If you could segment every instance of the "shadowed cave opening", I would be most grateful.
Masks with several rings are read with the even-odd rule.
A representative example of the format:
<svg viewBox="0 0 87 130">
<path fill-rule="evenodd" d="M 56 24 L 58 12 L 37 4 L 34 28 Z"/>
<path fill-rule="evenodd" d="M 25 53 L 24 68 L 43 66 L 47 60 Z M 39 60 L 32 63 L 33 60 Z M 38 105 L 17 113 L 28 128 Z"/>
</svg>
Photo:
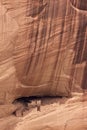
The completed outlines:
<svg viewBox="0 0 87 130">
<path fill-rule="evenodd" d="M 56 99 L 57 98 L 62 99 L 64 97 L 62 96 L 31 96 L 27 97 L 21 97 L 14 100 L 13 103 L 17 102 L 24 103 L 30 103 L 34 100 L 43 100 L 48 98 L 49 99 Z"/>
<path fill-rule="evenodd" d="M 31 96 L 29 97 L 21 97 L 14 100 L 13 103 L 17 108 L 12 114 L 18 117 L 24 116 L 26 112 L 31 112 L 31 111 L 36 109 L 37 111 L 41 111 L 42 110 L 41 107 L 42 106 L 50 105 L 54 103 L 58 103 L 58 101 L 61 105 L 62 104 L 68 99 L 66 98 L 67 99 L 63 102 L 61 102 L 63 97 L 61 96 L 54 96 L 56 97 L 50 96 Z"/>
</svg>

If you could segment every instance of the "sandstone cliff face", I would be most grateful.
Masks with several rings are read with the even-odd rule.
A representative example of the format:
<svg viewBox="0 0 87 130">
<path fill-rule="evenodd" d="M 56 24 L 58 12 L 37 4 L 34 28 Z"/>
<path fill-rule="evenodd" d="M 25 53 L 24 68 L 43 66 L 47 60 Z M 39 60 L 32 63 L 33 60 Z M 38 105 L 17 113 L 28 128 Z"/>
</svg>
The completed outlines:
<svg viewBox="0 0 87 130">
<path fill-rule="evenodd" d="M 20 104 L 10 104 L 16 99 L 20 97 L 26 96 L 41 96 L 46 95 L 51 96 L 69 96 L 70 92 L 81 92 L 86 90 L 87 86 L 87 31 L 87 0 L 13 0 L 0 0 L 0 118 L 9 115 L 17 110 L 24 109 L 20 107 Z M 43 130 L 87 130 L 87 96 L 86 92 L 85 95 L 76 93 L 72 98 L 46 98 L 41 100 L 41 111 L 37 112 L 35 108 L 27 110 L 28 114 L 24 117 L 19 118 L 12 116 L 5 118 L 0 119 L 0 129 L 3 130 Z M 22 114 L 27 114 L 24 110 Z"/>
<path fill-rule="evenodd" d="M 82 89 L 86 89 L 87 85 L 87 79 L 86 81 L 87 73 L 87 11 L 87 4 L 86 0 L 13 0 L 15 1 L 7 0 L 0 0 L 0 91 L 1 89 L 0 96 L 0 102 L 3 103 L 3 101 L 11 102 L 14 99 L 21 96 L 45 95 L 50 95 L 57 96 L 55 95 L 64 96 L 68 96 L 71 91 L 79 91 Z"/>
</svg>

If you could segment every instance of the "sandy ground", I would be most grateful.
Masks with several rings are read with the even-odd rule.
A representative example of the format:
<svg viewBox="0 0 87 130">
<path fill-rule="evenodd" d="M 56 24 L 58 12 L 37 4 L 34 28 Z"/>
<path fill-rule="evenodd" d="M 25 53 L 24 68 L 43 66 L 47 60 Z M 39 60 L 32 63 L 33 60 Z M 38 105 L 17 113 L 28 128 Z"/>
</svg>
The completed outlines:
<svg viewBox="0 0 87 130">
<path fill-rule="evenodd" d="M 87 95 L 83 96 L 82 94 L 75 93 L 72 98 L 49 98 L 47 97 L 42 99 L 42 101 L 41 110 L 39 111 L 38 112 L 36 108 L 34 108 L 30 111 L 26 111 L 23 117 L 16 117 L 13 115 L 10 116 L 5 118 L 1 118 L 0 121 L 0 130 L 87 130 Z"/>
</svg>

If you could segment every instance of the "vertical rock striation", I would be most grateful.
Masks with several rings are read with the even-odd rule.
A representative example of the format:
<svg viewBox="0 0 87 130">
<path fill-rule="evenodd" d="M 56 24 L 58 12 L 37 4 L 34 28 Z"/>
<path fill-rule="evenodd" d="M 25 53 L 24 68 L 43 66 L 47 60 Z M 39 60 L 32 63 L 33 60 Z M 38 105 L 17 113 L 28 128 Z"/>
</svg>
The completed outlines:
<svg viewBox="0 0 87 130">
<path fill-rule="evenodd" d="M 20 96 L 43 95 L 53 95 L 53 96 L 57 95 L 62 96 L 62 95 L 66 96 L 69 95 L 70 91 L 79 91 L 82 89 L 86 89 L 87 85 L 87 79 L 86 81 L 87 73 L 87 7 L 86 0 L 17 0 L 13 1 L 9 0 L 0 0 L 0 27 L 2 27 L 0 33 L 1 34 L 0 39 L 0 90 L 2 91 L 0 94 L 0 101 L 9 97 L 8 95 L 12 95 L 12 100 L 19 95 Z M 17 82 L 21 83 L 19 86 Z"/>
</svg>

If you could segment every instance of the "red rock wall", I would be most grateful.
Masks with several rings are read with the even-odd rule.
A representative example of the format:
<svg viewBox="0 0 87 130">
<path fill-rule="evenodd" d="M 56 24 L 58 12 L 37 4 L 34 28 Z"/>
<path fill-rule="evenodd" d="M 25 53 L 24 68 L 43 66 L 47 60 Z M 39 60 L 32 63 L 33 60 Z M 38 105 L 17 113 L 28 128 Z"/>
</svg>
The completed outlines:
<svg viewBox="0 0 87 130">
<path fill-rule="evenodd" d="M 16 81 L 20 81 L 24 85 L 28 86 L 32 86 L 34 88 L 30 90 L 31 87 L 28 87 L 30 92 L 27 94 L 32 95 L 44 94 L 47 95 L 67 95 L 71 91 L 77 91 L 81 88 L 85 89 L 87 85 L 87 79 L 86 81 L 87 73 L 87 11 L 87 7 L 86 0 L 17 0 L 13 1 L 9 0 L 2 0 L 0 3 L 0 11 L 1 9 L 0 18 L 1 16 L 0 23 L 1 29 L 1 33 L 0 53 L 1 51 L 0 60 L 0 88 L 6 88 L 6 92 L 11 87 L 11 92 L 15 89 Z M 36 87 L 39 89 L 35 89 Z M 26 96 L 26 91 L 25 94 Z"/>
</svg>

